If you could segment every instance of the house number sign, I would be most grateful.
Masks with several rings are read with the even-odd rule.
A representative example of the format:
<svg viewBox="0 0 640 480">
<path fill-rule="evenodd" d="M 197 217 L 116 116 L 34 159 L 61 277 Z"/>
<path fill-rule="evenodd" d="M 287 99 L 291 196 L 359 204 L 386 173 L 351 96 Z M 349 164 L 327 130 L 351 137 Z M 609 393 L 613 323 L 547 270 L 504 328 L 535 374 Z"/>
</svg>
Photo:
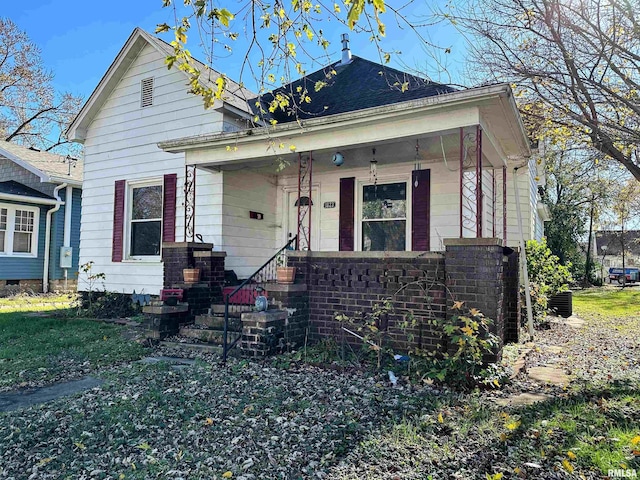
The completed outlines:
<svg viewBox="0 0 640 480">
<path fill-rule="evenodd" d="M 327 209 L 334 208 L 336 207 L 336 203 L 335 201 L 332 201 L 328 202 L 324 202 L 323 207 Z"/>
</svg>

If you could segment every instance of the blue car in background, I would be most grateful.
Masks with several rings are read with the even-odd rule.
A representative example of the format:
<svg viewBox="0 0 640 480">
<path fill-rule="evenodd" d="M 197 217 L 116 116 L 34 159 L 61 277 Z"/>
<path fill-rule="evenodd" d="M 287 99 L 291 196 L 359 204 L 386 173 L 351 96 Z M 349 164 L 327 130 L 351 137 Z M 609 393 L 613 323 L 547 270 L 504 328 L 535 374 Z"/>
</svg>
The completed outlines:
<svg viewBox="0 0 640 480">
<path fill-rule="evenodd" d="M 640 268 L 625 268 L 623 273 L 623 268 L 613 267 L 609 269 L 609 283 L 616 281 L 620 284 L 631 283 L 636 282 L 640 280 Z"/>
</svg>

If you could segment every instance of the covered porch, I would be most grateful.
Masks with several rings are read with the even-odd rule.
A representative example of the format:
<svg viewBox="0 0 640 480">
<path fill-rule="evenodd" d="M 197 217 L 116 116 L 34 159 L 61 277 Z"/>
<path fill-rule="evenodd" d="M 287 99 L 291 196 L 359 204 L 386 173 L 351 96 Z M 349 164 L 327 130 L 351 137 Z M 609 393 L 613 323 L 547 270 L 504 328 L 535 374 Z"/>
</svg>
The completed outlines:
<svg viewBox="0 0 640 480">
<path fill-rule="evenodd" d="M 242 277 L 250 275 L 279 248 L 297 235 L 298 249 L 323 252 L 346 251 L 443 251 L 445 238 L 500 238 L 505 245 L 516 241 L 508 226 L 515 198 L 508 181 L 513 168 L 522 165 L 531 152 L 509 86 L 496 85 L 331 116 L 231 133 L 178 139 L 159 145 L 168 152 L 186 152 L 185 241 L 193 241 L 199 229 L 198 219 L 203 207 L 196 207 L 208 194 L 206 188 L 198 188 L 198 171 L 202 169 L 219 175 L 222 191 L 218 203 L 221 221 L 220 239 L 215 248 L 227 252 L 226 265 Z"/>
</svg>

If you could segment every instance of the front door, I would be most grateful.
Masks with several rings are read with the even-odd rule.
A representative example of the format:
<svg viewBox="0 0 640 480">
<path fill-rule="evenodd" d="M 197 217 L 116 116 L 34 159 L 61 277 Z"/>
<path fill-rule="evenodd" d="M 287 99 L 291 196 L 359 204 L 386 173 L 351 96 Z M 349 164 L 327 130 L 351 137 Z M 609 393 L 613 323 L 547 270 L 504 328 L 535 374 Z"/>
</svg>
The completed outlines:
<svg viewBox="0 0 640 480">
<path fill-rule="evenodd" d="M 311 199 L 303 196 L 299 203 L 298 200 L 298 191 L 292 191 L 287 193 L 288 214 L 286 231 L 287 235 L 286 242 L 298 234 L 298 203 L 305 209 L 311 203 L 306 215 L 311 214 L 311 230 L 310 234 L 311 246 L 311 250 L 316 251 L 319 249 L 319 238 L 320 240 L 319 221 L 320 212 L 319 203 L 319 197 L 316 189 L 312 189 Z M 299 239 L 300 245 L 305 249 L 306 243 L 304 239 L 305 233 L 301 232 L 302 241 Z M 308 220 L 306 216 L 303 220 L 303 226 L 306 231 L 308 224 Z"/>
</svg>

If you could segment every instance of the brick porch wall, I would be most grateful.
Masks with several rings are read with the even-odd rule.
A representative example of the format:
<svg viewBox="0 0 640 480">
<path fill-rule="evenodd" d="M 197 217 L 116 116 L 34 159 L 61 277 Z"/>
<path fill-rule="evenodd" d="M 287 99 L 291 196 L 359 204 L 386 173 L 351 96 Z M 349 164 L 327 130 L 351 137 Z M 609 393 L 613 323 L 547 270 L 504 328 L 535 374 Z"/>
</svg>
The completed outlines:
<svg viewBox="0 0 640 480">
<path fill-rule="evenodd" d="M 437 348 L 441 336 L 425 323 L 430 318 L 444 318 L 446 307 L 444 284 L 444 254 L 428 252 L 288 252 L 289 258 L 288 265 L 297 267 L 296 282 L 305 283 L 308 289 L 309 301 L 309 322 L 310 338 L 315 341 L 329 337 L 336 339 L 341 338 L 342 323 L 334 319 L 336 313 L 343 313 L 349 316 L 354 316 L 361 312 L 371 311 L 375 304 L 391 298 L 394 309 L 387 319 L 390 337 L 395 348 L 406 350 L 409 346 L 409 335 L 413 336 L 413 344 L 422 348 Z M 418 326 L 412 329 L 402 330 L 399 325 L 409 313 L 413 314 Z M 358 339 L 347 334 L 348 340 L 358 344 Z"/>
</svg>

